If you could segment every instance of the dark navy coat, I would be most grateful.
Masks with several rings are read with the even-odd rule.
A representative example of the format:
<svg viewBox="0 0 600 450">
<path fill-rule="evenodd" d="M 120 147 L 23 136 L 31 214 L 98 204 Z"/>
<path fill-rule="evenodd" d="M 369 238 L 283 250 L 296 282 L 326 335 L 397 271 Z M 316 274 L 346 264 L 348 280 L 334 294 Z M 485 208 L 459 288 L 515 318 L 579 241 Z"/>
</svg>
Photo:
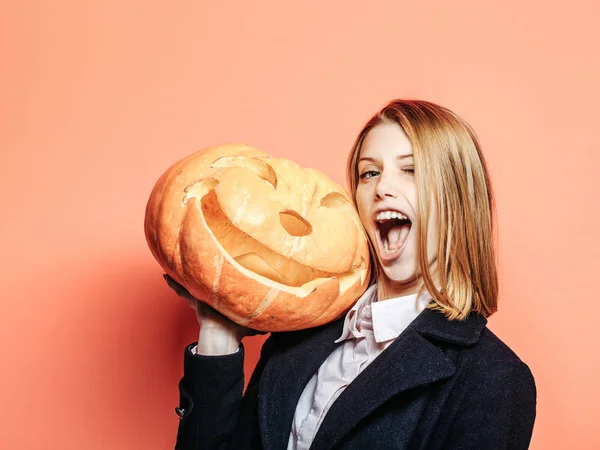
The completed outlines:
<svg viewBox="0 0 600 450">
<path fill-rule="evenodd" d="M 330 408 L 313 440 L 312 449 L 470 449 L 484 450 L 528 448 L 536 414 L 536 389 L 534 379 L 528 366 L 486 327 L 487 319 L 475 314 L 464 321 L 450 321 L 440 312 L 425 309 L 392 344 L 382 353 L 347 387 Z M 263 346 L 260 359 L 243 397 L 243 345 L 235 355 L 213 356 L 193 355 L 190 350 L 194 344 L 185 348 L 184 375 L 180 382 L 179 424 L 176 449 L 253 449 L 286 450 L 297 402 L 306 384 L 337 345 L 333 342 L 342 334 L 343 318 L 322 327 L 294 332 L 272 333 Z"/>
</svg>

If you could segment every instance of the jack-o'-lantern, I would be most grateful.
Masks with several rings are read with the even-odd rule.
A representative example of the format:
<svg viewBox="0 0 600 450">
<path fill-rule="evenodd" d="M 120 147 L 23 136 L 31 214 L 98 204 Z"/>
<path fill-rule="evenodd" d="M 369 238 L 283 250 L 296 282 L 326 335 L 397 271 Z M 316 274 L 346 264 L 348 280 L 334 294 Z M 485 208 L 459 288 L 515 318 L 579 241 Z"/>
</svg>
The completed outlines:
<svg viewBox="0 0 600 450">
<path fill-rule="evenodd" d="M 199 151 L 175 163 L 159 178 L 152 191 L 146 208 L 145 231 L 147 242 L 156 260 L 171 277 L 188 289 L 190 293 L 237 323 L 260 331 L 289 331 L 322 325 L 342 315 L 366 289 L 370 272 L 367 238 L 357 213 L 346 192 L 321 172 L 303 168 L 290 160 L 274 158 L 261 151 L 246 145 L 231 144 L 218 146 Z"/>
</svg>

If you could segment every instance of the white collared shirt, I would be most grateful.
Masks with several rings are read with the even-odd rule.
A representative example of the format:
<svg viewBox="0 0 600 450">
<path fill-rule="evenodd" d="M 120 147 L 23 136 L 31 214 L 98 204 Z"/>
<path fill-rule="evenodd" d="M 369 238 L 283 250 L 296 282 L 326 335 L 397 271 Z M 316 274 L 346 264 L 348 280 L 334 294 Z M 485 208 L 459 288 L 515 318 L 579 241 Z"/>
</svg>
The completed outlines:
<svg viewBox="0 0 600 450">
<path fill-rule="evenodd" d="M 351 310 L 346 314 L 342 335 L 335 342 L 341 344 L 331 353 L 305 387 L 297 405 L 288 444 L 288 450 L 305 450 L 309 448 L 326 414 L 331 406 L 347 386 L 386 348 L 392 343 L 425 308 L 431 299 L 427 293 L 417 300 L 417 293 L 376 302 L 377 288 L 376 284 L 370 287 L 358 300 Z"/>
</svg>

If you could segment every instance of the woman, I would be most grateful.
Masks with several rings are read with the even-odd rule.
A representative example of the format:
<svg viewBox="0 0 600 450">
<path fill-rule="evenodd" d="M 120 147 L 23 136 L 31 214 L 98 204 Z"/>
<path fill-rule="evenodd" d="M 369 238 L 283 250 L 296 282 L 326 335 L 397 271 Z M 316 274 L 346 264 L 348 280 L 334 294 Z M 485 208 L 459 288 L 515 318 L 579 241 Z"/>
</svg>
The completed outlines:
<svg viewBox="0 0 600 450">
<path fill-rule="evenodd" d="M 184 375 L 180 383 L 178 449 L 309 449 L 525 449 L 529 445 L 535 417 L 536 385 L 528 366 L 486 327 L 487 318 L 497 310 L 498 285 L 493 242 L 493 199 L 487 170 L 477 138 L 471 128 L 451 111 L 429 102 L 397 100 L 388 104 L 366 124 L 355 142 L 348 161 L 348 178 L 352 195 L 369 239 L 375 268 L 371 286 L 344 317 L 318 328 L 286 333 L 272 333 L 263 346 L 260 359 L 243 397 L 243 337 L 250 333 L 194 299 L 184 288 L 166 276 L 169 285 L 196 308 L 200 327 L 199 340 L 185 349 Z"/>
</svg>

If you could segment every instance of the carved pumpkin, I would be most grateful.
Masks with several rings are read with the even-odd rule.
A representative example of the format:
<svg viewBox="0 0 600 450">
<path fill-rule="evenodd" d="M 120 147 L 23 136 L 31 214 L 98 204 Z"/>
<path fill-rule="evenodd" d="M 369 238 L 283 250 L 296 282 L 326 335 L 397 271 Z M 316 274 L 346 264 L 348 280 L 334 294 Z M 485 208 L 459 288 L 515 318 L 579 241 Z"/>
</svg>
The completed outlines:
<svg viewBox="0 0 600 450">
<path fill-rule="evenodd" d="M 273 158 L 265 153 L 246 145 L 222 145 L 200 151 L 177 162 L 160 177 L 153 189 L 146 208 L 145 231 L 147 242 L 155 258 L 170 276 L 189 290 L 191 294 L 239 324 L 261 331 L 286 331 L 318 326 L 336 319 L 346 311 L 366 289 L 370 271 L 367 239 L 357 214 L 345 191 L 319 171 L 303 168 L 289 160 Z"/>
</svg>

